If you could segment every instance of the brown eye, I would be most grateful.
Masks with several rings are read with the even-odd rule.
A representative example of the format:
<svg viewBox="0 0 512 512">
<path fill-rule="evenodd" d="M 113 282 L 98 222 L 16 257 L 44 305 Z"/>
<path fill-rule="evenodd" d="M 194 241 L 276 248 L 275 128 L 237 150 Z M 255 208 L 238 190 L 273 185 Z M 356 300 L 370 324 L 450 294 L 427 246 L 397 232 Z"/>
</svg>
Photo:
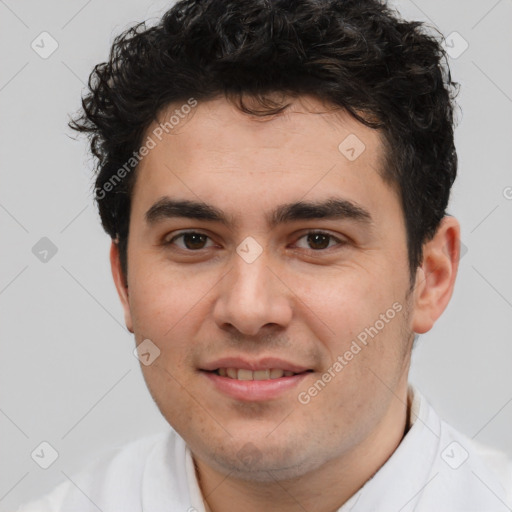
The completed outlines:
<svg viewBox="0 0 512 512">
<path fill-rule="evenodd" d="M 185 232 L 173 237 L 170 241 L 165 243 L 170 245 L 175 243 L 177 240 L 182 239 L 182 244 L 176 244 L 180 248 L 184 250 L 188 250 L 192 251 L 204 249 L 209 237 L 204 234 L 196 232 Z"/>
<path fill-rule="evenodd" d="M 329 243 L 331 236 L 319 233 L 314 233 L 307 235 L 307 239 L 308 243 L 312 249 L 326 249 L 329 245 Z"/>
<path fill-rule="evenodd" d="M 300 237 L 297 243 L 298 247 L 303 249 L 315 251 L 321 251 L 327 249 L 336 245 L 341 246 L 345 245 L 346 242 L 337 238 L 330 234 L 325 232 L 310 232 Z M 298 242 L 304 239 L 306 240 L 306 246 L 299 244 Z"/>
</svg>

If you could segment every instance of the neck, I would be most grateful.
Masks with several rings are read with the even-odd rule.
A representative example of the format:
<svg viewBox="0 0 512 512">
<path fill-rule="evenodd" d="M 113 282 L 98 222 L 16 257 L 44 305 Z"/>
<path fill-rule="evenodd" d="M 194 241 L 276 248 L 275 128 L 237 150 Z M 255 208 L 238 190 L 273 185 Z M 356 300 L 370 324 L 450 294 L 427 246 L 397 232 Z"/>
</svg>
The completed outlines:
<svg viewBox="0 0 512 512">
<path fill-rule="evenodd" d="M 385 415 L 373 431 L 363 441 L 341 457 L 327 461 L 315 471 L 290 480 L 277 480 L 265 483 L 239 479 L 218 472 L 202 461 L 194 457 L 197 477 L 208 512 L 223 512 L 239 509 L 245 512 L 275 511 L 284 512 L 302 512 L 306 510 L 314 510 L 320 512 L 332 512 L 337 510 L 365 484 L 378 471 L 397 448 L 408 429 L 410 406 L 407 395 L 407 383 L 395 392 L 397 398 L 392 400 L 390 407 Z"/>
</svg>

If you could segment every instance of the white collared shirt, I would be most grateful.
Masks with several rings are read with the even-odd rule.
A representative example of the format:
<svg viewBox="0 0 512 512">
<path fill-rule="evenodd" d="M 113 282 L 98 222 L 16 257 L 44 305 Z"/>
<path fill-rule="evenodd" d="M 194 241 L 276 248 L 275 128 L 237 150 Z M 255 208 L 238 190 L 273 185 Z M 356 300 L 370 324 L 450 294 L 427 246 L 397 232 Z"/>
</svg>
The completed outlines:
<svg viewBox="0 0 512 512">
<path fill-rule="evenodd" d="M 340 508 L 337 512 L 512 512 L 512 460 L 502 453 L 472 440 L 441 420 L 424 396 L 413 386 L 409 384 L 408 397 L 411 404 L 410 428 L 393 454 L 369 481 Z M 82 472 L 61 484 L 44 498 L 21 507 L 17 512 L 97 512 L 99 508 L 103 512 L 206 512 L 197 480 L 191 453 L 183 439 L 172 430 L 135 441 L 110 453 Z"/>
</svg>

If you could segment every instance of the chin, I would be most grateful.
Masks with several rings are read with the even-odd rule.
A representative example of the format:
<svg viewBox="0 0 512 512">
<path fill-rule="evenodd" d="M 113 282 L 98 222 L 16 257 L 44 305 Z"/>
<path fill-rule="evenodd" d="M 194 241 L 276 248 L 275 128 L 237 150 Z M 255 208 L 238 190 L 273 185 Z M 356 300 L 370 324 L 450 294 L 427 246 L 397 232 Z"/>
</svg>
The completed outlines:
<svg viewBox="0 0 512 512">
<path fill-rule="evenodd" d="M 321 463 L 316 457 L 303 451 L 299 455 L 296 448 L 289 447 L 288 449 L 281 448 L 277 450 L 274 446 L 259 447 L 248 441 L 237 451 L 233 453 L 228 450 L 219 451 L 206 457 L 208 464 L 215 468 L 220 472 L 241 480 L 264 483 L 294 479 L 302 476 L 316 469 Z"/>
</svg>

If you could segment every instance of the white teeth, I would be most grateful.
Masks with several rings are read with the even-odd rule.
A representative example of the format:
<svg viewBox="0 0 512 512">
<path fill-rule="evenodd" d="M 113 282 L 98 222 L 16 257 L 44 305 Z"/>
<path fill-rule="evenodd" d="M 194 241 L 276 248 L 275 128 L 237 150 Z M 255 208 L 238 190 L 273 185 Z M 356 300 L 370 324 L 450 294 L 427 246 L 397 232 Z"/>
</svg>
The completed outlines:
<svg viewBox="0 0 512 512">
<path fill-rule="evenodd" d="M 247 369 L 225 368 L 219 368 L 217 371 L 220 376 L 227 377 L 233 379 L 241 380 L 245 381 L 250 380 L 266 380 L 275 379 L 283 377 L 289 377 L 295 375 L 294 372 L 275 368 L 262 370 L 252 371 Z"/>
<path fill-rule="evenodd" d="M 244 369 L 240 369 L 238 370 L 237 379 L 240 380 L 253 380 L 253 371 Z"/>
<path fill-rule="evenodd" d="M 270 379 L 274 379 L 283 377 L 284 373 L 284 371 L 280 369 L 271 369 L 270 372 Z"/>
<path fill-rule="evenodd" d="M 270 377 L 270 370 L 266 369 L 268 370 L 262 370 L 254 371 L 253 374 L 253 380 L 268 380 Z"/>
<path fill-rule="evenodd" d="M 237 379 L 237 370 L 234 368 L 227 368 L 226 371 L 228 377 L 233 379 Z"/>
</svg>

